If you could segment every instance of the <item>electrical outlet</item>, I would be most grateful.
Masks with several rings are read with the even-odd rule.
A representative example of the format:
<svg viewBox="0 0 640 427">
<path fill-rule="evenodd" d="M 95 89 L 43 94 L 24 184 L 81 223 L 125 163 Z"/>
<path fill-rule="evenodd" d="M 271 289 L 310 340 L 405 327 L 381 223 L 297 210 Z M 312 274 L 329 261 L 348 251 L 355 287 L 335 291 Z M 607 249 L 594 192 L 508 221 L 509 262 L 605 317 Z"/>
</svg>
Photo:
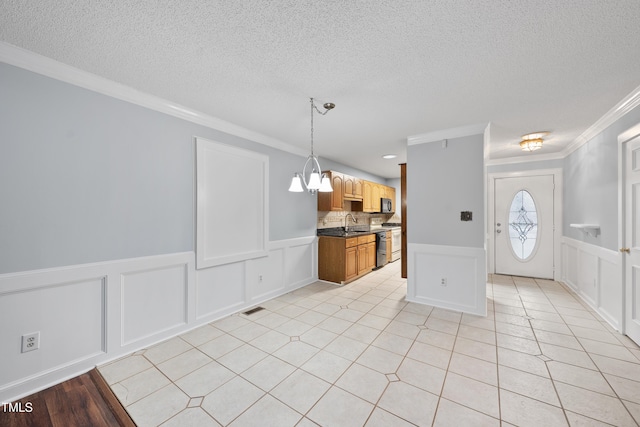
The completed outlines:
<svg viewBox="0 0 640 427">
<path fill-rule="evenodd" d="M 263 277 L 264 276 L 260 275 L 258 277 L 259 282 L 262 282 L 263 281 Z"/>
<path fill-rule="evenodd" d="M 447 278 L 441 278 L 441 286 L 447 286 Z"/>
<path fill-rule="evenodd" d="M 26 334 L 22 336 L 22 353 L 23 353 L 39 349 L 40 341 L 40 332 L 36 332 L 32 333 Z"/>
</svg>

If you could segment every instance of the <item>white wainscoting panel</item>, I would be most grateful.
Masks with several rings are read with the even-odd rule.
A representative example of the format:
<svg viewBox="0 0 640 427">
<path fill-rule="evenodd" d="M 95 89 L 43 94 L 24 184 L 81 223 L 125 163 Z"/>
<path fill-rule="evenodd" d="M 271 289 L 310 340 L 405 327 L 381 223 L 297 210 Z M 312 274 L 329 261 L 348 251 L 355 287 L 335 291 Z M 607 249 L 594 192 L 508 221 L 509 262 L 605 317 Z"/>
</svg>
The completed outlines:
<svg viewBox="0 0 640 427">
<path fill-rule="evenodd" d="M 408 248 L 408 267 L 407 300 L 414 302 L 432 305 L 438 307 L 479 315 L 486 316 L 486 284 L 487 280 L 486 265 L 486 253 L 484 248 L 457 247 L 438 245 L 417 244 L 409 243 Z"/>
<path fill-rule="evenodd" d="M 621 329 L 623 312 L 623 299 L 624 285 L 621 278 L 621 256 L 618 252 L 565 237 L 562 237 L 562 281 L 578 294 L 587 304 L 597 312 L 618 331 Z"/>
<path fill-rule="evenodd" d="M 0 402 L 9 402 L 88 371 L 94 367 L 244 309 L 317 281 L 317 237 L 309 237 L 269 242 L 267 256 L 196 270 L 195 252 L 179 253 L 0 275 Z M 40 334 L 40 349 L 21 354 L 21 336 L 38 330 Z"/>
<path fill-rule="evenodd" d="M 121 275 L 122 310 L 122 345 L 127 345 L 144 338 L 152 336 L 159 332 L 171 329 L 187 322 L 187 297 L 188 283 L 187 264 L 180 264 L 143 271 L 128 272 Z"/>
<path fill-rule="evenodd" d="M 273 296 L 284 293 L 287 285 L 284 279 L 284 264 L 285 248 L 271 249 L 266 257 L 246 261 L 246 276 L 247 302 L 255 303 L 266 300 Z"/>
<path fill-rule="evenodd" d="M 240 310 L 245 304 L 246 296 L 246 290 L 244 286 L 245 280 L 245 271 L 244 262 L 239 262 L 198 270 L 196 272 L 197 301 L 196 316 L 197 319 L 213 319 Z"/>
<path fill-rule="evenodd" d="M 39 286 L 0 294 L 0 312 L 2 316 L 2 323 L 0 329 L 0 358 L 2 365 L 0 372 L 0 388 L 4 385 L 10 384 L 32 375 L 34 365 L 44 372 L 61 368 L 71 363 L 88 359 L 105 351 L 104 320 L 104 278 L 98 277 L 67 283 L 43 283 Z M 40 331 L 40 345 L 38 350 L 21 353 L 21 335 Z"/>
<path fill-rule="evenodd" d="M 279 241 L 274 241 L 270 243 L 270 249 L 275 249 L 282 248 L 284 251 L 284 271 L 286 275 L 285 280 L 286 286 L 290 289 L 294 289 L 307 284 L 311 281 L 317 279 L 317 237 L 313 236 Z"/>
</svg>

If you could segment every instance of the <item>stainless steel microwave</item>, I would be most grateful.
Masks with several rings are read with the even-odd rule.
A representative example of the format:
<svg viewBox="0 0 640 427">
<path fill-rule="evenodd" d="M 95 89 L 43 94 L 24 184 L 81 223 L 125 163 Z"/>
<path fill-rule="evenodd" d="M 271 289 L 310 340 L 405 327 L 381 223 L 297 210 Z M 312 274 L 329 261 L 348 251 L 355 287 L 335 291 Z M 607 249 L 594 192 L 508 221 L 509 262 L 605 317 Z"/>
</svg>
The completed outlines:
<svg viewBox="0 0 640 427">
<path fill-rule="evenodd" d="M 380 212 L 383 213 L 393 213 L 393 209 L 392 200 L 387 198 L 382 198 L 381 201 L 381 207 Z"/>
</svg>

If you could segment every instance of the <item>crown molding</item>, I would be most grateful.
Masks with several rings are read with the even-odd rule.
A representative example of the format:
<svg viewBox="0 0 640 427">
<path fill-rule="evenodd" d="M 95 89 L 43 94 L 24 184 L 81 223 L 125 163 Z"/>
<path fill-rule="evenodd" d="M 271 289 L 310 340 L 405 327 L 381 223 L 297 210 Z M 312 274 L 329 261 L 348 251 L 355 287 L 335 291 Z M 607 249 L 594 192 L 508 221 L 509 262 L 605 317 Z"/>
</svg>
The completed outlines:
<svg viewBox="0 0 640 427">
<path fill-rule="evenodd" d="M 307 156 L 309 152 L 279 140 L 220 119 L 167 100 L 79 69 L 25 49 L 0 41 L 0 61 L 29 71 L 124 101 L 190 122 L 287 152 L 302 156 Z"/>
<path fill-rule="evenodd" d="M 639 86 L 633 90 L 633 91 L 606 113 L 591 126 L 588 128 L 564 149 L 562 153 L 565 157 L 572 153 L 602 132 L 608 127 L 628 113 L 633 109 L 640 105 L 640 86 Z"/>
<path fill-rule="evenodd" d="M 567 156 L 562 152 L 555 152 L 557 153 L 539 154 L 533 154 L 516 156 L 505 158 L 486 160 L 486 166 L 491 166 L 513 164 L 524 163 L 528 163 L 540 161 L 549 161 L 554 160 L 563 159 Z"/>
<path fill-rule="evenodd" d="M 407 137 L 407 145 L 414 145 L 440 141 L 447 139 L 459 138 L 473 135 L 484 134 L 489 128 L 489 123 L 484 123 L 480 124 L 477 124 L 442 130 Z"/>
</svg>

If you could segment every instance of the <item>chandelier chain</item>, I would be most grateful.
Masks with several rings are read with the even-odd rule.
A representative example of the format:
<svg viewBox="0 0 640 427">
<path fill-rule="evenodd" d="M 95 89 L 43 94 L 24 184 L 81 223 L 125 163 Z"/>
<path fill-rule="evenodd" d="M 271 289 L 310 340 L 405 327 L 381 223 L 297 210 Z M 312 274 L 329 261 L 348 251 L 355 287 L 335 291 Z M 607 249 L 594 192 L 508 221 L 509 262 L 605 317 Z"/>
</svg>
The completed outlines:
<svg viewBox="0 0 640 427">
<path fill-rule="evenodd" d="M 315 107 L 313 100 L 313 98 L 310 98 L 311 106 L 311 155 L 313 158 L 314 154 L 314 137 L 313 139 L 314 133 L 314 132 L 313 111 Z"/>
<path fill-rule="evenodd" d="M 328 103 L 324 104 L 325 111 L 322 111 L 315 105 L 313 96 L 310 98 L 311 108 L 311 157 L 314 157 L 314 138 L 313 140 L 314 132 L 314 117 L 313 119 L 314 112 L 314 108 L 320 115 L 326 115 L 330 110 L 334 108 L 335 105 L 332 103 Z"/>
</svg>

